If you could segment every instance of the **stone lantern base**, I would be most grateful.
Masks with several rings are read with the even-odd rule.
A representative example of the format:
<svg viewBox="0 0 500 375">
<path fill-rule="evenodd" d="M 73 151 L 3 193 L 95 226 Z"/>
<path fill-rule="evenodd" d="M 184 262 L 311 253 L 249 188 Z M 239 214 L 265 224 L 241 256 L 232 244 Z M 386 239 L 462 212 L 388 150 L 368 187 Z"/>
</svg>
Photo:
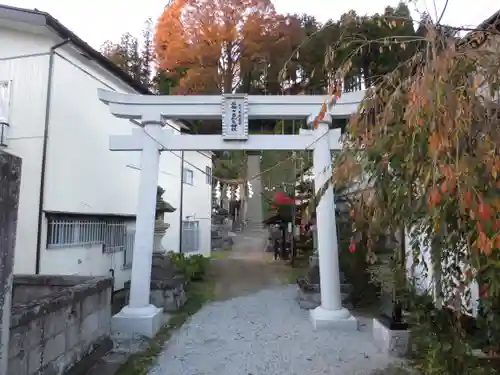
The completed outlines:
<svg viewBox="0 0 500 375">
<path fill-rule="evenodd" d="M 171 225 L 162 221 L 158 221 L 155 223 L 153 253 L 156 254 L 162 254 L 166 253 L 166 249 L 163 248 L 162 244 L 162 240 L 167 230 L 170 226 Z"/>
</svg>

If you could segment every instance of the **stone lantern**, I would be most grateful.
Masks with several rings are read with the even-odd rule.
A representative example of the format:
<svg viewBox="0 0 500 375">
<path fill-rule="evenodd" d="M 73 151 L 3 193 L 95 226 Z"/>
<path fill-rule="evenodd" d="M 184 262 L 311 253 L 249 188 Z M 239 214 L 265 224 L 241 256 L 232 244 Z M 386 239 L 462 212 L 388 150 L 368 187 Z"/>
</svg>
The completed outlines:
<svg viewBox="0 0 500 375">
<path fill-rule="evenodd" d="M 167 202 L 163 200 L 162 196 L 165 190 L 158 185 L 157 192 L 156 208 L 155 217 L 154 242 L 153 253 L 158 254 L 158 253 L 162 254 L 166 252 L 162 245 L 162 240 L 166 232 L 170 225 L 164 221 L 164 213 L 173 213 L 176 209 Z"/>
</svg>

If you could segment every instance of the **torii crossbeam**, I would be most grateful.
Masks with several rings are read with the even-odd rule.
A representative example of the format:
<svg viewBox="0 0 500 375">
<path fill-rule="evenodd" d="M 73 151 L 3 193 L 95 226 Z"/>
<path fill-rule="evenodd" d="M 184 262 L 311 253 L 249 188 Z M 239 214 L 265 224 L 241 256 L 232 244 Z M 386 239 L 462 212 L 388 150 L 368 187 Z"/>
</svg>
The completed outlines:
<svg viewBox="0 0 500 375">
<path fill-rule="evenodd" d="M 331 176 L 331 150 L 340 150 L 340 130 L 328 130 L 333 117 L 347 117 L 355 111 L 364 96 L 363 91 L 345 94 L 335 105 L 314 130 L 301 130 L 300 135 L 248 135 L 248 119 L 306 119 L 311 124 L 327 98 L 323 96 L 249 96 L 242 94 L 227 94 L 220 96 L 149 96 L 122 94 L 100 89 L 98 93 L 100 100 L 109 106 L 110 112 L 117 117 L 133 120 L 140 125 L 131 135 L 111 135 L 110 140 L 110 151 L 141 151 L 141 170 L 129 304 L 111 320 L 113 330 L 121 333 L 154 336 L 161 327 L 162 310 L 150 304 L 150 285 L 153 242 L 155 202 L 158 179 L 159 157 L 161 151 L 268 150 L 313 150 L 313 164 L 315 191 L 318 192 Z M 311 311 L 311 319 L 315 328 L 320 324 L 357 328 L 357 321 L 342 305 L 341 301 L 337 236 L 333 188 L 329 186 L 324 193 L 316 210 L 320 274 L 321 306 Z M 177 134 L 171 129 L 163 126 L 165 119 L 222 119 L 222 135 L 193 135 Z"/>
</svg>

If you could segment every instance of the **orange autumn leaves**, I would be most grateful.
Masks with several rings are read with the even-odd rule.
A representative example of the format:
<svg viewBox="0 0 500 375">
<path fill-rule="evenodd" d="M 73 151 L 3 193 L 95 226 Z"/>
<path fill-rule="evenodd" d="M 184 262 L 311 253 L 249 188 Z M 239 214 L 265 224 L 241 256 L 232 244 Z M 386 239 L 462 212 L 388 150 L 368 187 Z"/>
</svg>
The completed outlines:
<svg viewBox="0 0 500 375">
<path fill-rule="evenodd" d="M 172 0 L 158 20 L 155 35 L 155 49 L 159 68 L 170 73 L 179 69 L 185 70 L 179 85 L 175 90 L 179 94 L 217 94 L 221 92 L 232 92 L 241 84 L 240 80 L 244 73 L 251 71 L 255 74 L 255 67 L 261 60 L 277 58 L 283 60 L 281 66 L 292 53 L 291 46 L 297 44 L 302 38 L 300 23 L 292 17 L 281 16 L 276 13 L 271 0 Z"/>
<path fill-rule="evenodd" d="M 482 193 L 478 192 L 473 188 L 457 187 L 457 177 L 456 173 L 451 166 L 442 164 L 438 168 L 443 177 L 440 184 L 430 188 L 427 195 L 427 203 L 429 208 L 436 210 L 436 215 L 434 223 L 434 232 L 439 231 L 439 209 L 445 205 L 451 200 L 457 200 L 461 211 L 473 222 L 475 222 L 474 233 L 472 233 L 473 247 L 477 249 L 481 253 L 489 256 L 495 248 L 500 250 L 500 218 L 497 213 L 500 212 L 500 197 L 486 199 Z"/>
<path fill-rule="evenodd" d="M 341 91 L 339 82 L 335 82 L 332 87 L 329 91 L 329 103 L 326 102 L 322 103 L 319 113 L 315 116 L 313 123 L 313 126 L 315 129 L 318 128 L 319 122 L 323 121 L 327 113 L 329 105 L 331 107 L 335 105 L 337 101 L 341 96 Z"/>
<path fill-rule="evenodd" d="M 348 185 L 359 181 L 360 174 L 369 178 L 375 192 L 371 200 L 362 200 L 363 208 L 357 210 L 356 218 L 375 232 L 402 225 L 430 225 L 436 239 L 451 251 L 463 241 L 469 241 L 472 253 L 486 255 L 486 262 L 493 261 L 500 252 L 500 123 L 496 113 L 487 105 L 485 95 L 477 93 L 477 83 L 474 79 L 474 67 L 490 60 L 475 51 L 458 51 L 439 46 L 434 55 L 420 56 L 425 62 L 415 60 L 412 77 L 402 72 L 387 76 L 384 81 L 372 88 L 361 109 L 350 121 L 344 141 L 344 148 L 339 156 L 334 178 Z M 500 82 L 498 52 L 495 61 L 497 68 L 489 70 L 481 77 L 484 82 Z M 363 215 L 364 211 L 378 214 Z"/>
<path fill-rule="evenodd" d="M 473 223 L 471 232 L 463 234 L 471 240 L 473 247 L 481 253 L 490 256 L 495 249 L 500 251 L 500 199 L 496 197 L 500 186 L 498 175 L 500 168 L 500 160 L 498 148 L 499 134 L 498 119 L 483 106 L 485 100 L 476 92 L 477 86 L 476 81 L 468 87 L 466 75 L 452 77 L 454 70 L 459 71 L 458 64 L 464 61 L 463 55 L 459 57 L 452 51 L 448 51 L 436 58 L 430 72 L 424 72 L 410 84 L 407 109 L 405 119 L 416 139 L 426 140 L 427 145 L 426 154 L 420 161 L 420 169 L 426 177 L 421 178 L 427 188 L 427 203 L 434 222 L 433 227 L 434 233 L 439 230 L 440 225 L 447 225 L 443 210 L 453 199 L 460 209 L 457 220 L 461 221 L 464 215 Z M 431 175 L 438 181 L 432 182 L 428 181 Z M 456 81 L 456 87 L 449 83 Z M 489 78 L 496 80 L 497 76 Z"/>
</svg>

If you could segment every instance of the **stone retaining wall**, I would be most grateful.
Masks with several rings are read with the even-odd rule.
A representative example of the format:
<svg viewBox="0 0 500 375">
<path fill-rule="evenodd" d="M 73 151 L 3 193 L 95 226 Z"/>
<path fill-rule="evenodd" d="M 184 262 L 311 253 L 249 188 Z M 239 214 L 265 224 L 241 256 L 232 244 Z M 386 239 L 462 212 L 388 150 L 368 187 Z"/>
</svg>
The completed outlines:
<svg viewBox="0 0 500 375">
<path fill-rule="evenodd" d="M 4 152 L 0 146 L 0 374 L 7 374 L 8 360 L 6 353 L 8 349 L 9 333 L 11 311 L 14 255 L 16 237 L 17 219 L 21 174 L 21 158 Z"/>
<path fill-rule="evenodd" d="M 48 375 L 79 374 L 84 374 L 100 356 L 104 355 L 113 346 L 110 337 L 111 302 L 112 278 L 106 277 L 59 276 L 37 275 L 15 275 L 14 282 L 9 347 L 8 374 L 23 375 L 43 374 Z"/>
<path fill-rule="evenodd" d="M 170 279 L 158 280 L 151 280 L 150 289 L 151 287 L 150 296 L 150 303 L 158 308 L 162 308 L 164 312 L 176 312 L 187 302 L 187 298 L 184 287 L 184 279 L 180 276 L 176 276 Z M 126 282 L 125 287 L 127 291 L 127 301 L 129 300 L 130 282 Z"/>
</svg>

